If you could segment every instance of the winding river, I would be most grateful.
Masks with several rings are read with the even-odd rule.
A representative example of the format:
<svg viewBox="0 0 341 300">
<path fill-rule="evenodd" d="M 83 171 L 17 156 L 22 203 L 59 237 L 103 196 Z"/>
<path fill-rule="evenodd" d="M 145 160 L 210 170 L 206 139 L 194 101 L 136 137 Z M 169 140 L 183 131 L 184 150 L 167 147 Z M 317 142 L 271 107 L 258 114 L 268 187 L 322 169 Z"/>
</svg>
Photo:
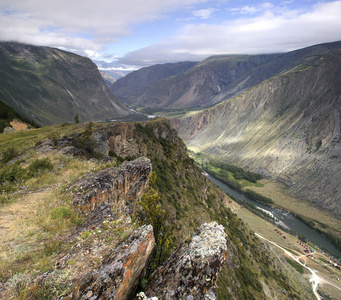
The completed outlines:
<svg viewBox="0 0 341 300">
<path fill-rule="evenodd" d="M 341 259 L 341 251 L 339 250 L 326 239 L 325 237 L 315 230 L 309 227 L 290 213 L 289 212 L 274 208 L 263 205 L 249 198 L 235 190 L 231 188 L 224 183 L 210 175 L 205 174 L 208 179 L 209 179 L 228 194 L 252 204 L 274 216 L 282 226 L 287 227 L 291 230 L 303 235 L 310 241 L 316 244 L 321 248 L 326 250 L 333 255 Z"/>
</svg>

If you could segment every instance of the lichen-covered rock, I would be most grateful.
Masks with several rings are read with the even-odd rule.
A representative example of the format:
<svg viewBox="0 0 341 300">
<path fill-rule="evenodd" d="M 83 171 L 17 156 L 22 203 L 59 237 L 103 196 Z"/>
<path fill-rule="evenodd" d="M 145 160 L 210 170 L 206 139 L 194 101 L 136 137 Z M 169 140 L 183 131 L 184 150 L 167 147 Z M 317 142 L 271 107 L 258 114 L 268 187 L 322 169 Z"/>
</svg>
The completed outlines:
<svg viewBox="0 0 341 300">
<path fill-rule="evenodd" d="M 145 293 L 149 297 L 156 296 L 159 300 L 164 299 L 212 299 L 212 293 L 207 297 L 215 285 L 221 269 L 226 257 L 227 247 L 227 238 L 223 227 L 214 222 L 208 224 L 206 223 L 200 226 L 193 234 L 191 238 L 173 252 L 171 256 L 153 274 Z"/>
<path fill-rule="evenodd" d="M 142 194 L 148 182 L 149 177 L 152 171 L 152 166 L 150 160 L 144 157 L 139 158 L 129 162 L 124 162 L 119 168 L 108 168 L 93 174 L 89 174 L 80 179 L 70 187 L 74 194 L 74 198 L 73 203 L 83 215 L 88 215 L 104 203 L 109 204 L 112 211 L 124 210 L 126 205 L 129 205 L 133 201 L 138 199 Z"/>
<path fill-rule="evenodd" d="M 130 299 L 134 294 L 144 267 L 147 260 L 155 244 L 152 225 L 146 225 L 137 229 L 112 252 L 108 255 L 100 269 L 90 272 L 81 277 L 76 283 L 72 293 L 66 299 L 114 299 L 119 300 Z"/>
</svg>

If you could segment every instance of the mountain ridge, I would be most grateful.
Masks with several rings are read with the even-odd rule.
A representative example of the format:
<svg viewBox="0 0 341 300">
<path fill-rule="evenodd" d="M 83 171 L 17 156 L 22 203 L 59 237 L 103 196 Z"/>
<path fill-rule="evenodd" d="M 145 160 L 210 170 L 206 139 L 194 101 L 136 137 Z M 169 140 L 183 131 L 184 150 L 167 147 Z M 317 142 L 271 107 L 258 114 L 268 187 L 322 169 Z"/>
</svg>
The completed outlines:
<svg viewBox="0 0 341 300">
<path fill-rule="evenodd" d="M 284 72 L 302 64 L 317 60 L 322 55 L 333 49 L 340 47 L 341 41 L 316 45 L 285 53 L 254 55 L 222 55 L 212 56 L 198 63 L 183 73 L 159 79 L 154 81 L 146 82 L 143 87 L 131 94 L 129 90 L 134 88 L 133 84 L 126 80 L 120 79 L 112 85 L 111 89 L 115 94 L 120 88 L 119 96 L 130 104 L 135 106 L 169 108 L 186 108 L 209 107 L 233 97 L 274 76 L 277 76 Z M 133 77 L 139 75 L 141 79 L 147 72 L 151 72 L 153 67 L 147 67 L 131 73 L 128 76 Z"/>
<path fill-rule="evenodd" d="M 133 72 L 129 73 L 124 77 L 114 82 L 110 89 L 113 93 L 125 101 L 129 103 L 133 99 L 147 87 L 152 84 L 166 78 L 181 74 L 196 64 L 196 62 L 186 62 L 159 64 L 148 67 L 145 67 Z"/>
<path fill-rule="evenodd" d="M 0 178 L 12 188 L 16 198 L 0 208 L 1 213 L 12 213 L 11 208 L 16 207 L 20 218 L 17 222 L 30 224 L 30 235 L 26 234 L 18 242 L 21 247 L 12 243 L 13 237 L 22 234 L 13 226 L 0 226 L 1 247 L 8 254 L 5 259 L 0 261 L 2 273 L 0 294 L 3 298 L 14 293 L 24 292 L 27 297 L 47 293 L 54 299 L 59 299 L 61 295 L 84 295 L 85 299 L 100 293 L 109 295 L 124 276 L 123 284 L 135 275 L 132 270 L 144 268 L 138 259 L 146 249 L 151 250 L 152 240 L 135 233 L 135 240 L 147 247 L 134 246 L 129 242 L 133 230 L 130 216 L 144 199 L 141 193 L 156 192 L 159 198 L 156 208 L 163 210 L 168 222 L 175 224 L 173 241 L 185 250 L 185 256 L 175 254 L 160 267 L 166 272 L 154 272 L 154 280 L 164 276 L 170 295 L 174 294 L 170 273 L 178 274 L 176 286 L 185 287 L 188 293 L 197 293 L 201 300 L 217 279 L 215 268 L 226 259 L 214 290 L 218 299 L 232 298 L 237 299 L 283 299 L 304 297 L 310 300 L 312 293 L 308 280 L 290 266 L 281 254 L 259 240 L 251 229 L 228 208 L 228 197 L 204 176 L 187 154 L 186 146 L 166 120 L 159 119 L 147 122 L 95 124 L 91 127 L 91 138 L 96 141 L 95 146 L 104 156 L 106 162 L 77 156 L 73 140 L 81 138 L 89 138 L 89 125 L 79 124 L 67 124 L 1 135 L 0 142 L 2 148 L 17 148 L 24 144 L 21 156 L 13 159 L 5 166 L 1 164 L 0 171 L 9 173 L 21 167 L 15 164 L 18 159 L 31 167 L 37 159 L 50 161 L 48 172 L 36 172 L 36 177 L 14 184 L 9 176 Z M 190 234 L 200 225 L 212 221 L 224 226 L 226 240 L 219 239 L 213 225 L 211 233 L 197 236 Z M 24 209 L 29 194 L 31 199 L 29 203 L 31 208 L 40 207 L 43 211 L 38 210 L 40 220 L 32 221 L 38 217 Z M 223 259 L 216 256 L 217 245 L 224 247 Z M 148 224 L 148 232 L 140 227 L 149 237 L 153 230 Z M 156 175 L 155 181 L 148 177 L 153 169 Z M 34 239 L 36 247 L 24 247 Z M 48 138 L 52 131 L 57 138 L 53 141 Z M 190 252 L 180 245 L 189 246 Z M 148 288 L 158 288 L 159 283 Z M 157 292 L 163 294 L 164 286 Z M 133 161 L 120 163 L 124 159 Z M 217 236 L 219 241 L 212 243 Z M 171 273 L 172 267 L 177 269 Z M 20 190 L 21 185 L 27 186 Z"/>
</svg>

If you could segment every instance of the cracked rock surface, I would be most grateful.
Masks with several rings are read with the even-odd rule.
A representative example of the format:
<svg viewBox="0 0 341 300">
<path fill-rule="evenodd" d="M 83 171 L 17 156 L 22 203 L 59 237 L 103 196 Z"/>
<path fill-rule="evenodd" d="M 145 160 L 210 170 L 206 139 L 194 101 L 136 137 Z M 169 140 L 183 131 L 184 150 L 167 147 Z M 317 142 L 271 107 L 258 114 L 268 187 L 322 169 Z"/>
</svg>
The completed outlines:
<svg viewBox="0 0 341 300">
<path fill-rule="evenodd" d="M 172 254 L 152 275 L 152 279 L 148 284 L 145 294 L 149 297 L 156 296 L 159 300 L 164 299 L 213 299 L 212 291 L 218 278 L 221 268 L 226 258 L 227 248 L 227 238 L 223 226 L 219 225 L 215 222 L 202 224 L 193 234 L 190 239 L 175 250 Z"/>
</svg>

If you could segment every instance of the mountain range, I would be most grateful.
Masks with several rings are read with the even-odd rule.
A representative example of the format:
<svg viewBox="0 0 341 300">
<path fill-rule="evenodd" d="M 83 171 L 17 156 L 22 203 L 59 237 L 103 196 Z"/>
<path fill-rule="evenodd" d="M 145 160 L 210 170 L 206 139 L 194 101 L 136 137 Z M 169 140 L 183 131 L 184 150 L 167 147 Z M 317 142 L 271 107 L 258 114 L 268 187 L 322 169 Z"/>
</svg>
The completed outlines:
<svg viewBox="0 0 341 300">
<path fill-rule="evenodd" d="M 227 55 L 213 56 L 193 65 L 187 69 L 174 69 L 180 73 L 174 72 L 167 76 L 166 70 L 168 71 L 170 64 L 147 67 L 131 73 L 127 76 L 116 81 L 110 88 L 113 93 L 130 104 L 138 106 L 168 108 L 182 108 L 205 107 L 216 104 L 233 97 L 271 77 L 276 76 L 295 67 L 306 63 L 310 63 L 318 60 L 320 56 L 335 48 L 341 46 L 340 42 L 317 45 L 283 54 L 253 55 Z M 154 77 L 146 74 L 153 73 Z"/>
<path fill-rule="evenodd" d="M 114 62 L 109 63 L 104 61 L 94 60 L 93 61 L 97 66 L 107 86 L 109 87 L 117 80 L 125 76 L 131 72 L 135 70 L 136 69 L 130 68 L 126 67 L 128 66 L 118 64 Z"/>
</svg>

